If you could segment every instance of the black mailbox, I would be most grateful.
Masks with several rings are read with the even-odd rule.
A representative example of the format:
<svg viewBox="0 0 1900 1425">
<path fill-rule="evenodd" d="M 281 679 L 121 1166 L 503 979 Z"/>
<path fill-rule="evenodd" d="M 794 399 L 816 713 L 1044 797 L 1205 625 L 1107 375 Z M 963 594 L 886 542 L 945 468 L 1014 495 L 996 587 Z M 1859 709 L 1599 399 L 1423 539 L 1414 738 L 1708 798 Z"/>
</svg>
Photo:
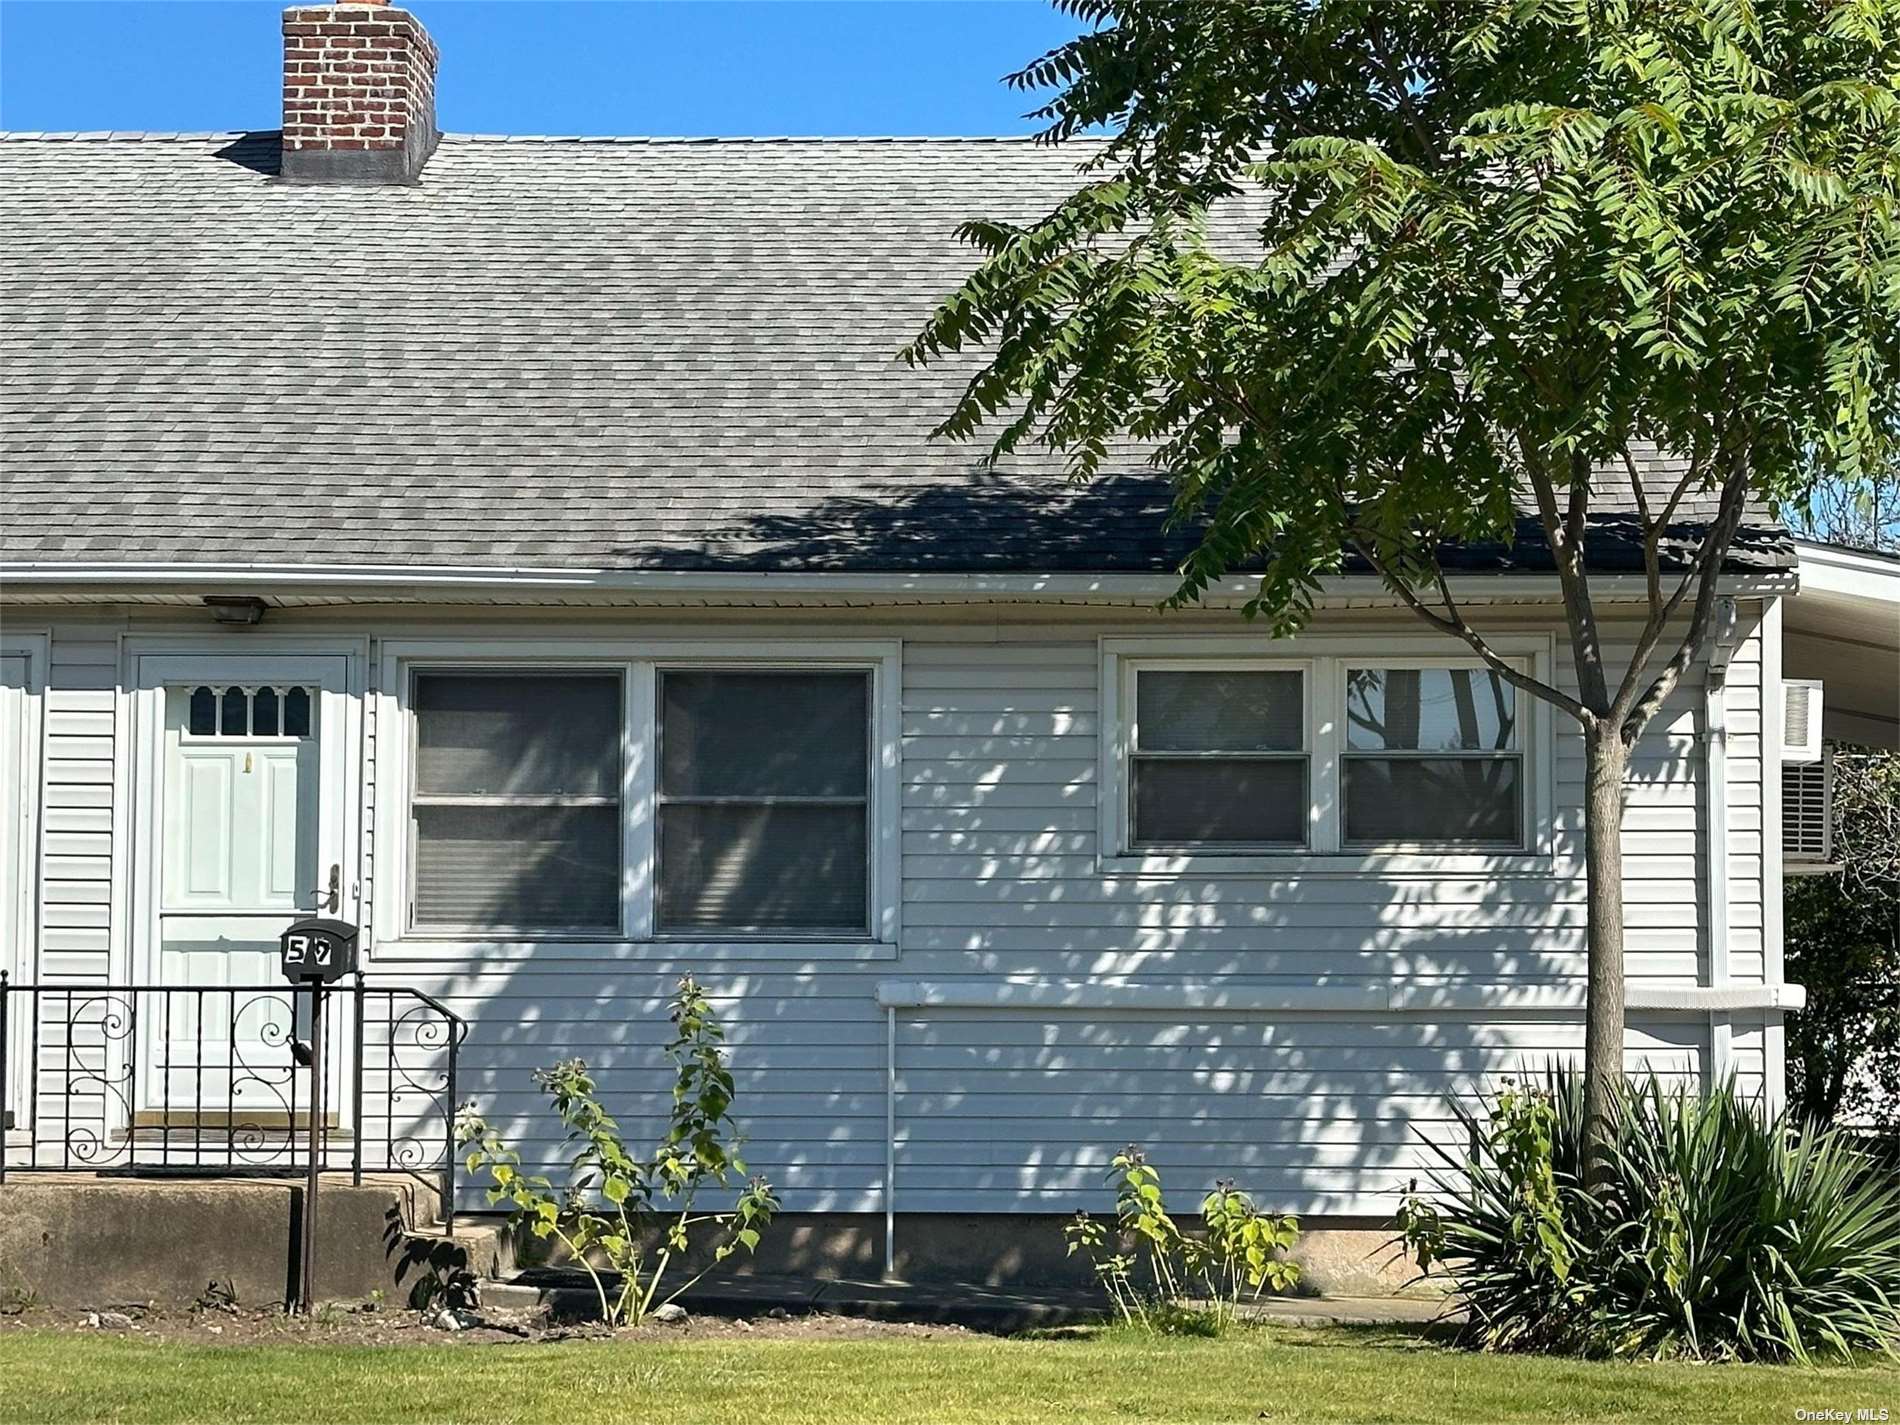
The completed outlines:
<svg viewBox="0 0 1900 1425">
<path fill-rule="evenodd" d="M 293 923 L 280 936 L 280 960 L 282 972 L 286 979 L 297 982 L 333 982 L 356 969 L 359 927 L 343 921 L 324 918 L 306 918 Z"/>
</svg>

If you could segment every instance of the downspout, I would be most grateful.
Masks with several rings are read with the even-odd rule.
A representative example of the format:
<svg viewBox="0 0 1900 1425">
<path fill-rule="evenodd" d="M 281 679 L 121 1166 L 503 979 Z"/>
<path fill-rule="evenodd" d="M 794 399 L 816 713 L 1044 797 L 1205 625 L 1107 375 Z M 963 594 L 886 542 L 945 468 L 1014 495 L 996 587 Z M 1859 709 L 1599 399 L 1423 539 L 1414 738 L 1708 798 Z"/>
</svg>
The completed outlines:
<svg viewBox="0 0 1900 1425">
<path fill-rule="evenodd" d="M 884 1240 L 884 1280 L 895 1280 L 895 1252 L 894 1248 L 895 1206 L 894 1196 L 896 1163 L 896 1005 L 886 1005 L 886 1156 L 883 1195 L 885 1221 Z"/>
<path fill-rule="evenodd" d="M 1704 790 L 1703 842 L 1704 850 L 1704 943 L 1708 986 L 1719 989 L 1730 984 L 1726 682 L 1734 647 L 1737 619 L 1735 599 L 1726 597 L 1718 600 L 1705 682 L 1702 727 Z M 1705 1078 L 1711 1088 L 1725 1081 L 1732 1067 L 1732 1035 L 1730 1015 L 1725 1009 L 1709 1011 L 1709 1054 Z M 1764 726 L 1769 713 L 1765 707 L 1762 712 Z"/>
</svg>

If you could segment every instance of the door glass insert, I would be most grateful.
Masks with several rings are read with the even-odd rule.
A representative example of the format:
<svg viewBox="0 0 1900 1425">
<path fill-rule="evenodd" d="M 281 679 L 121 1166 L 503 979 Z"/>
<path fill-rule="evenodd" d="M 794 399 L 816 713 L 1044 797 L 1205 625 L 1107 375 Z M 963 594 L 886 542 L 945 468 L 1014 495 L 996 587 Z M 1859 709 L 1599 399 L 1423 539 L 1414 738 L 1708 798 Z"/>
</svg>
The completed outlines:
<svg viewBox="0 0 1900 1425">
<path fill-rule="evenodd" d="M 312 692 L 305 687 L 272 685 L 214 687 L 202 684 L 186 692 L 175 690 L 168 698 L 168 727 L 176 725 L 191 738 L 243 738 L 308 737 L 312 735 Z M 180 720 L 173 702 L 182 695 L 185 706 Z"/>
</svg>

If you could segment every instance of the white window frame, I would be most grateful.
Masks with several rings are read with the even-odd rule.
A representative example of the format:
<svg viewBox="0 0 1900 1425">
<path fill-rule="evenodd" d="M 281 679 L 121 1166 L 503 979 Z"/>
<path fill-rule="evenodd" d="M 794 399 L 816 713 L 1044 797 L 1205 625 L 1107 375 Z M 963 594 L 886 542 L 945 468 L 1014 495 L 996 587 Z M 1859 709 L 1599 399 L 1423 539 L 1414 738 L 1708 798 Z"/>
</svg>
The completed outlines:
<svg viewBox="0 0 1900 1425">
<path fill-rule="evenodd" d="M 560 639 L 524 635 L 516 639 L 390 639 L 381 645 L 375 708 L 377 757 L 372 778 L 377 830 L 373 895 L 376 925 L 400 929 L 376 943 L 383 958 L 446 961 L 545 953 L 580 959 L 628 959 L 643 956 L 699 960 L 895 959 L 900 919 L 900 643 L 893 640 Z M 870 674 L 869 934 L 855 937 L 656 931 L 658 852 L 657 683 L 659 671 L 852 671 Z M 621 919 L 617 929 L 595 932 L 410 928 L 412 895 L 413 680 L 416 672 L 529 673 L 621 671 L 623 682 L 621 773 L 622 851 Z"/>
<path fill-rule="evenodd" d="M 1278 640 L 1218 636 L 1177 638 L 1105 637 L 1099 640 L 1102 727 L 1098 809 L 1099 865 L 1103 873 L 1139 876 L 1203 875 L 1551 874 L 1555 843 L 1551 797 L 1555 764 L 1549 705 L 1520 690 L 1516 694 L 1518 750 L 1523 770 L 1523 842 L 1519 848 L 1487 848 L 1411 842 L 1349 847 L 1343 844 L 1342 789 L 1346 668 L 1483 668 L 1476 656 L 1446 652 L 1444 642 L 1427 634 L 1394 634 Z M 1138 848 L 1132 841 L 1132 763 L 1136 730 L 1135 677 L 1141 670 L 1214 671 L 1286 670 L 1303 669 L 1309 774 L 1308 845 L 1303 849 L 1245 848 Z M 1550 635 L 1503 635 L 1491 641 L 1501 654 L 1531 675 L 1548 681 L 1554 653 Z"/>
</svg>

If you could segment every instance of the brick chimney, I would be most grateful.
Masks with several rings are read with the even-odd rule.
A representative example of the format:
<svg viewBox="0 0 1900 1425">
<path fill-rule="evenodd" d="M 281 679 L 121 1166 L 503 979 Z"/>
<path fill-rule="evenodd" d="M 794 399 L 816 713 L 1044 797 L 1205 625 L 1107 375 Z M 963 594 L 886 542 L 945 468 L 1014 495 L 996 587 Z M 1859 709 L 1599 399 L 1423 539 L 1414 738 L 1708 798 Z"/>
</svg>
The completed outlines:
<svg viewBox="0 0 1900 1425">
<path fill-rule="evenodd" d="M 284 60 L 282 178 L 292 183 L 403 184 L 414 182 L 439 141 L 433 96 L 439 54 L 432 39 L 413 14 L 379 0 L 352 0 L 348 3 L 294 6 L 283 13 Z"/>
</svg>

